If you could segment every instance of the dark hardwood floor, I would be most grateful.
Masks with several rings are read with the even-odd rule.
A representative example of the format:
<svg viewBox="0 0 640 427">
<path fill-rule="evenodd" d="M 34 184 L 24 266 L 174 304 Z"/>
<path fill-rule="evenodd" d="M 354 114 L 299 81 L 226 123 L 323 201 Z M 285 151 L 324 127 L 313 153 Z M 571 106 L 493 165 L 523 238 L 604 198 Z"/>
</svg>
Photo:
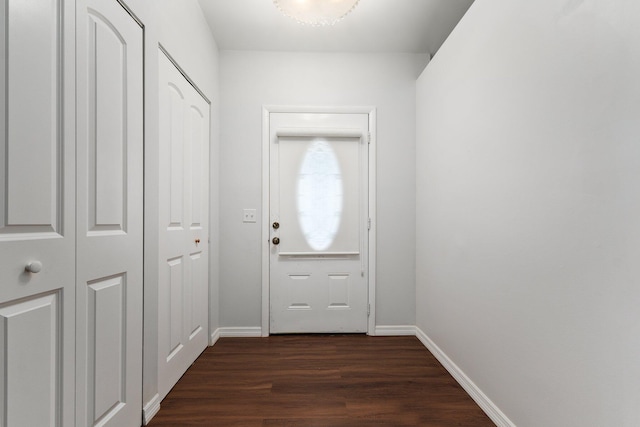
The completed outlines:
<svg viewBox="0 0 640 427">
<path fill-rule="evenodd" d="M 203 353 L 163 401 L 159 412 L 149 425 L 153 427 L 170 426 L 445 426 L 494 426 L 492 422 L 421 343 L 416 337 L 370 337 L 363 335 L 283 335 L 264 338 L 223 338 Z"/>
</svg>

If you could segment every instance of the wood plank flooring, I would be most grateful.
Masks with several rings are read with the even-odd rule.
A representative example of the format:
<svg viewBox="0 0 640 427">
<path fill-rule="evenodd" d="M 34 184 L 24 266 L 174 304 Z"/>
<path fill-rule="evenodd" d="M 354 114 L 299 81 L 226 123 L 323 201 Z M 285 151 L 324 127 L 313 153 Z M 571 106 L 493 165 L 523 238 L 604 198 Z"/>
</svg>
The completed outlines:
<svg viewBox="0 0 640 427">
<path fill-rule="evenodd" d="M 494 426 L 492 422 L 421 343 L 414 337 L 369 337 L 365 335 L 282 335 L 265 338 L 221 338 L 214 346 L 207 349 L 180 380 L 161 404 L 161 409 L 148 426 L 154 427 L 167 426 L 336 426 Z"/>
</svg>

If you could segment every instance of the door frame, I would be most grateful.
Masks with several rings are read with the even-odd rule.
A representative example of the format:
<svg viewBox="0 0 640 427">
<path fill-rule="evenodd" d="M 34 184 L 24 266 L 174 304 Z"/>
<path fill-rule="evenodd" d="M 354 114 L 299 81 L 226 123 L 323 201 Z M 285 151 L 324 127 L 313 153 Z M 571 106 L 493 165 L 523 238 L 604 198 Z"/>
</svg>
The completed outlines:
<svg viewBox="0 0 640 427">
<path fill-rule="evenodd" d="M 264 105 L 262 115 L 262 225 L 261 244 L 262 262 L 262 316 L 261 335 L 266 338 L 270 333 L 270 216 L 269 212 L 270 198 L 270 113 L 308 113 L 331 114 L 367 114 L 369 127 L 368 184 L 368 216 L 370 221 L 368 249 L 368 271 L 367 276 L 368 298 L 368 304 L 367 335 L 375 335 L 376 245 L 376 150 L 376 108 L 371 106 L 335 107 Z"/>
</svg>

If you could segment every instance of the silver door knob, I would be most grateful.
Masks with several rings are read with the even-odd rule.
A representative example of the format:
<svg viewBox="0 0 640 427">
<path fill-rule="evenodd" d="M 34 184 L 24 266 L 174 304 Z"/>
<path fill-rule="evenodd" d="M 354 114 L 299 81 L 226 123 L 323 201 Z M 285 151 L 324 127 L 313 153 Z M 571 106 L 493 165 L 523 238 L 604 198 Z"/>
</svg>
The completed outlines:
<svg viewBox="0 0 640 427">
<path fill-rule="evenodd" d="M 25 266 L 25 270 L 31 273 L 38 273 L 41 271 L 42 267 L 42 263 L 39 261 L 33 261 L 29 263 Z"/>
<path fill-rule="evenodd" d="M 278 237 L 274 237 L 272 240 L 272 242 L 274 245 L 278 245 L 280 243 L 280 239 Z"/>
</svg>

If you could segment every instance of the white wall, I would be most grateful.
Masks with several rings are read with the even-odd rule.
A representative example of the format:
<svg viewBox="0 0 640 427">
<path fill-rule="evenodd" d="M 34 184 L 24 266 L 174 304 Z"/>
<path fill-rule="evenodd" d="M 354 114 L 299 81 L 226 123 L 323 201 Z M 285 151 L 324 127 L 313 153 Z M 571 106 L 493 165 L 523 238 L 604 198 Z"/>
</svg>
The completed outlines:
<svg viewBox="0 0 640 427">
<path fill-rule="evenodd" d="M 417 226 L 417 324 L 517 426 L 640 426 L 640 151 L 640 3 L 636 0 L 543 0 L 539 1 L 477 0 L 418 81 L 417 210 L 420 217 Z"/>
<path fill-rule="evenodd" d="M 168 0 L 156 0 L 149 2 L 142 0 L 125 0 L 128 6 L 144 25 L 145 33 L 145 260 L 143 402 L 148 409 L 158 403 L 154 400 L 157 392 L 157 375 L 158 261 L 158 226 L 157 222 L 158 200 L 158 177 L 161 172 L 157 152 L 158 130 L 158 45 L 162 45 L 211 102 L 211 128 L 210 233 L 211 237 L 210 260 L 211 332 L 218 328 L 218 237 L 219 137 L 219 104 L 218 49 L 197 0 L 183 0 L 179 2 Z"/>
<path fill-rule="evenodd" d="M 377 325 L 414 325 L 415 267 L 412 254 L 415 244 L 415 80 L 420 60 L 415 55 L 399 54 L 391 55 L 253 52 L 222 51 L 220 60 L 221 96 L 221 183 L 220 324 L 224 327 L 261 327 L 261 221 L 262 162 L 261 117 L 263 105 L 348 106 L 377 106 L 378 128 L 378 201 Z M 242 208 L 257 208 L 259 218 L 256 224 L 242 224 Z"/>
</svg>

